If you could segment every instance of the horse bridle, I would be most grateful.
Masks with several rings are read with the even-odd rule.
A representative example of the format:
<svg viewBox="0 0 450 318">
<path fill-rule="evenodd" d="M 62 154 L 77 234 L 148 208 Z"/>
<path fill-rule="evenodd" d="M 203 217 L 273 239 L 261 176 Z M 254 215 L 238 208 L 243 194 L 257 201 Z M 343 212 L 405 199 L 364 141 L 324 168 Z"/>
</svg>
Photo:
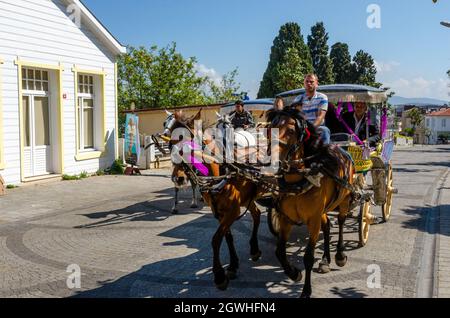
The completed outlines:
<svg viewBox="0 0 450 318">
<path fill-rule="evenodd" d="M 280 121 L 282 116 L 287 116 L 285 117 L 291 118 L 295 120 L 295 126 L 297 131 L 298 137 L 298 141 L 291 145 L 279 139 L 276 141 L 280 144 L 286 147 L 289 147 L 287 153 L 285 160 L 280 160 L 280 166 L 282 170 L 286 172 L 290 171 L 290 168 L 293 163 L 304 163 L 308 159 L 312 159 L 310 158 L 303 159 L 297 160 L 292 160 L 293 155 L 297 152 L 304 143 L 310 139 L 311 135 L 308 129 L 308 125 L 306 120 L 304 119 L 293 118 L 288 112 L 281 111 L 279 115 L 275 117 L 272 121 L 271 126 L 278 125 Z"/>
</svg>

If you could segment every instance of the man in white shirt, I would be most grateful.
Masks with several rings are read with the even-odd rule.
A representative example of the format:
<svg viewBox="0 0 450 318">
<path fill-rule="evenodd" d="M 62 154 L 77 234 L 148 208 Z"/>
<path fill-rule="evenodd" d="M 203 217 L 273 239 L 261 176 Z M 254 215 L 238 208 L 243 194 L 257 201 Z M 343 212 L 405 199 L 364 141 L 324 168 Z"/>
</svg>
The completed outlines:
<svg viewBox="0 0 450 318">
<path fill-rule="evenodd" d="M 331 132 L 325 125 L 325 117 L 328 110 L 328 97 L 324 94 L 317 92 L 318 82 L 318 77 L 314 74 L 308 74 L 305 78 L 304 84 L 305 88 L 305 94 L 298 96 L 294 101 L 292 106 L 300 110 L 304 113 L 307 120 L 316 127 L 321 134 L 324 144 L 329 144 Z"/>
</svg>

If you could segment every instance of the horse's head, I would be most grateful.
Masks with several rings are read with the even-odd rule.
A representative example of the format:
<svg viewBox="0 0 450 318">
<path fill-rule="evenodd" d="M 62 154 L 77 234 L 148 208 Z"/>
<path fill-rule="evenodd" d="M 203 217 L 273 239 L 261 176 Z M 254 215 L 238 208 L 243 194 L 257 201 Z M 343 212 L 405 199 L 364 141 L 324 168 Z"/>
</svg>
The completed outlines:
<svg viewBox="0 0 450 318">
<path fill-rule="evenodd" d="M 191 134 L 191 138 L 194 138 L 193 133 L 195 122 L 196 121 L 201 119 L 201 115 L 202 109 L 198 113 L 191 117 L 186 117 L 181 110 L 177 111 L 173 114 L 166 111 L 168 116 L 164 124 L 165 132 L 165 136 L 172 137 L 171 144 L 174 147 L 178 147 L 177 145 L 182 145 L 178 148 L 172 148 L 172 152 L 176 149 L 178 151 L 182 151 L 183 143 L 179 143 L 183 140 L 182 136 L 172 136 L 175 130 L 179 128 L 184 128 L 188 130 L 188 134 Z M 173 167 L 172 180 L 177 188 L 182 188 L 187 186 L 189 182 L 189 179 L 186 173 L 182 164 L 173 162 Z"/>
<path fill-rule="evenodd" d="M 267 120 L 270 124 L 270 129 L 278 129 L 278 135 L 276 140 L 272 139 L 270 143 L 278 142 L 278 149 L 273 149 L 278 152 L 281 160 L 285 160 L 293 156 L 302 157 L 304 153 L 304 144 L 313 138 L 316 139 L 317 135 L 314 127 L 307 121 L 302 113 L 294 108 L 290 110 L 272 110 L 267 113 Z"/>
<path fill-rule="evenodd" d="M 200 109 L 198 113 L 191 117 L 187 117 L 184 115 L 182 110 L 178 110 L 173 113 L 166 110 L 168 116 L 164 122 L 164 131 L 163 136 L 170 137 L 173 131 L 178 128 L 187 128 L 191 130 L 194 128 L 194 122 L 201 119 L 202 109 Z"/>
</svg>

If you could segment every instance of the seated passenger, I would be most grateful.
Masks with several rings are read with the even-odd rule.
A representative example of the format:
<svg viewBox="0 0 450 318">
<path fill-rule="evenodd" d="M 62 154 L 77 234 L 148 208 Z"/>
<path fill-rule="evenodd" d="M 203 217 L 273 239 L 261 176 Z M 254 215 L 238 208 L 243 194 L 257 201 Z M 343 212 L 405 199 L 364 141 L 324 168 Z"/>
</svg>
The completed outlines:
<svg viewBox="0 0 450 318">
<path fill-rule="evenodd" d="M 280 97 L 276 97 L 275 101 L 274 102 L 274 109 L 278 111 L 282 111 L 284 108 L 284 102 L 282 98 Z"/>
<path fill-rule="evenodd" d="M 235 104 L 236 110 L 229 114 L 232 119 L 231 122 L 235 130 L 236 129 L 240 128 L 246 130 L 250 128 L 254 128 L 256 127 L 252 114 L 244 109 L 244 103 L 241 101 L 237 101 Z"/>
<path fill-rule="evenodd" d="M 373 125 L 369 123 L 369 138 L 367 139 L 367 107 L 366 103 L 358 102 L 355 105 L 355 110 L 352 112 L 348 112 L 343 114 L 342 118 L 353 131 L 356 136 L 362 141 L 368 141 L 371 147 L 375 147 L 377 143 L 381 140 L 379 133 L 379 129 L 377 125 Z"/>
<path fill-rule="evenodd" d="M 303 112 L 307 120 L 317 128 L 325 145 L 330 143 L 330 137 L 331 133 L 329 128 L 325 126 L 325 119 L 328 109 L 328 97 L 324 94 L 317 92 L 318 85 L 318 77 L 314 74 L 308 74 L 305 78 L 304 83 L 305 89 L 305 93 L 296 98 L 291 106 Z"/>
</svg>

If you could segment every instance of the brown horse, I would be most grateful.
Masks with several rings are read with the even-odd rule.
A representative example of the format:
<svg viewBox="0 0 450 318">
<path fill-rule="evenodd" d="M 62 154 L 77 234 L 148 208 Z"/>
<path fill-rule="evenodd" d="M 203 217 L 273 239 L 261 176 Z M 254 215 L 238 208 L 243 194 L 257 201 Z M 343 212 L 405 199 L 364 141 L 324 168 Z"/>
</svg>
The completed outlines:
<svg viewBox="0 0 450 318">
<path fill-rule="evenodd" d="M 209 177 L 216 177 L 216 183 L 207 185 L 203 184 L 200 190 L 205 201 L 210 207 L 215 217 L 219 222 L 219 226 L 212 239 L 213 255 L 213 264 L 214 282 L 218 289 L 222 290 L 226 290 L 229 284 L 229 281 L 236 278 L 239 267 L 239 259 L 237 254 L 231 229 L 232 224 L 242 217 L 241 210 L 242 207 L 251 213 L 253 221 L 253 229 L 250 241 L 250 251 L 251 259 L 255 262 L 259 260 L 261 256 L 257 236 L 260 223 L 261 212 L 255 204 L 255 200 L 259 194 L 258 186 L 243 177 L 236 176 L 219 178 L 228 175 L 225 167 L 219 164 L 210 157 L 206 158 L 202 151 L 194 153 L 199 162 L 210 162 L 203 165 L 208 168 Z M 182 170 L 192 184 L 198 185 L 201 179 L 198 172 L 193 164 L 185 161 L 184 163 L 175 165 L 179 171 Z M 192 120 L 184 120 L 178 115 L 174 124 L 169 128 L 168 133 L 172 133 L 177 128 L 186 128 L 189 132 L 192 138 L 194 137 L 192 131 Z M 230 257 L 230 262 L 226 272 L 223 267 L 220 258 L 220 250 L 224 236 L 228 246 Z M 218 149 L 214 141 L 210 140 L 205 140 L 203 146 L 209 148 L 210 153 L 217 153 Z"/>
<path fill-rule="evenodd" d="M 352 188 L 354 170 L 352 160 L 338 149 L 331 146 L 324 146 L 320 140 L 314 127 L 306 121 L 301 113 L 296 110 L 285 110 L 283 111 L 270 111 L 267 116 L 272 128 L 279 128 L 278 148 L 281 164 L 284 171 L 284 176 L 279 183 L 281 188 L 295 185 L 309 183 L 304 179 L 315 180 L 316 186 L 306 188 L 304 192 L 291 194 L 282 194 L 276 198 L 276 206 L 280 216 L 279 222 L 280 226 L 276 254 L 287 276 L 295 281 L 301 279 L 301 272 L 289 263 L 286 253 L 286 243 L 290 235 L 293 225 L 302 223 L 307 226 L 309 234 L 309 240 L 304 259 L 306 274 L 305 282 L 301 298 L 308 298 L 312 295 L 311 280 L 311 273 L 315 260 L 314 255 L 317 242 L 322 229 L 324 236 L 324 255 L 319 266 L 319 272 L 326 273 L 330 271 L 330 223 L 327 212 L 338 210 L 339 232 L 339 238 L 335 260 L 338 266 L 342 267 L 347 263 L 347 257 L 344 252 L 345 248 L 343 242 L 343 227 L 354 196 Z M 320 185 L 316 183 L 321 176 Z"/>
</svg>

